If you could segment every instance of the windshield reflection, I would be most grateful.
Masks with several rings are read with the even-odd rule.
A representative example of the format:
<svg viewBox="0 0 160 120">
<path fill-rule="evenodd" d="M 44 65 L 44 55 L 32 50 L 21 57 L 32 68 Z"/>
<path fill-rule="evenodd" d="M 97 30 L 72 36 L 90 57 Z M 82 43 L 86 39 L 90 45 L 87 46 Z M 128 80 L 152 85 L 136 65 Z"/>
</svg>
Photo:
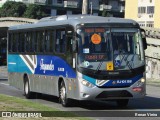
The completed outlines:
<svg viewBox="0 0 160 120">
<path fill-rule="evenodd" d="M 111 29 L 112 44 L 114 53 L 114 64 L 115 70 L 121 69 L 122 70 L 126 70 L 136 68 L 141 66 L 144 65 L 144 54 L 142 48 L 142 41 L 139 31 L 138 33 L 138 29 L 123 29 L 113 28 L 115 29 Z"/>
<path fill-rule="evenodd" d="M 80 31 L 78 36 L 79 38 L 79 44 L 78 42 L 79 48 L 79 52 L 78 59 L 79 67 L 82 67 L 90 69 L 96 70 L 98 65 L 101 61 L 105 62 L 110 61 L 112 60 L 111 53 L 110 33 L 110 32 L 108 28 L 83 28 L 81 32 Z M 101 70 L 105 70 L 107 68 L 105 67 L 101 67 Z M 104 66 L 103 64 L 102 66 Z"/>
<path fill-rule="evenodd" d="M 78 53 L 78 67 L 90 69 L 95 70 L 107 70 L 107 64 L 113 62 L 114 70 L 130 70 L 141 66 L 144 65 L 144 55 L 142 47 L 142 43 L 140 34 L 137 29 L 129 29 L 116 28 L 112 29 L 106 28 L 96 28 L 92 27 L 94 28 L 84 28 L 77 30 L 79 31 L 77 35 L 79 40 L 78 41 L 79 50 Z"/>
</svg>

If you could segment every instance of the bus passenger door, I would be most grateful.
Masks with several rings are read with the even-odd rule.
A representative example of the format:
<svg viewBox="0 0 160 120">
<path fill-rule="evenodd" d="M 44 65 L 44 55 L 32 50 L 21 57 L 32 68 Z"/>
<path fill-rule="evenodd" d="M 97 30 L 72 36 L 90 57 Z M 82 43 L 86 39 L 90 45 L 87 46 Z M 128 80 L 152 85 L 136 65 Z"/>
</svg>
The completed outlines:
<svg viewBox="0 0 160 120">
<path fill-rule="evenodd" d="M 73 31 L 74 30 L 70 31 L 72 30 L 67 30 L 66 34 L 67 32 L 66 38 L 67 42 L 66 47 L 66 60 L 68 64 L 69 64 L 71 68 L 68 72 L 68 76 L 67 80 L 68 86 L 67 85 L 68 91 L 68 97 L 71 98 L 75 98 L 78 92 L 76 91 L 78 90 L 77 87 L 78 81 L 76 81 L 76 71 L 75 73 L 76 69 L 76 54 L 77 53 L 73 52 L 72 46 L 74 38 L 75 39 Z"/>
<path fill-rule="evenodd" d="M 73 36 L 67 33 L 67 37 L 66 35 L 67 39 L 66 52 L 66 59 L 69 65 L 73 68 L 73 57 L 72 48 L 72 44 Z M 67 30 L 67 32 L 68 32 L 68 31 Z"/>
</svg>

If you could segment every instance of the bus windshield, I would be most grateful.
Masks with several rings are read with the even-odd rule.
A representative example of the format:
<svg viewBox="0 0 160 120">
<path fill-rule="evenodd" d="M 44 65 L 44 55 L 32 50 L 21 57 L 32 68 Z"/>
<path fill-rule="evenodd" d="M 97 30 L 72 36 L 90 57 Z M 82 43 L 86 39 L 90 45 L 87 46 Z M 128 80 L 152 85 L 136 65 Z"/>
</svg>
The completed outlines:
<svg viewBox="0 0 160 120">
<path fill-rule="evenodd" d="M 138 29 L 130 28 L 112 28 L 111 30 L 111 34 L 113 50 L 114 68 L 120 70 L 125 70 L 137 68 L 143 66 L 144 66 L 145 62 L 144 61 L 144 53 L 142 41 L 141 35 Z"/>
<path fill-rule="evenodd" d="M 82 28 L 77 30 L 78 36 L 78 43 L 79 47 L 78 56 L 78 67 L 95 70 L 105 70 L 106 72 L 107 64 L 108 62 L 112 62 L 114 67 L 114 70 L 130 70 L 141 66 L 144 65 L 144 55 L 142 42 L 140 33 L 138 29 L 128 28 L 127 29 L 121 28 L 110 28 L 100 27 L 102 28 L 94 27 L 85 27 L 87 28 Z"/>
<path fill-rule="evenodd" d="M 103 62 L 102 64 L 103 64 L 108 61 L 112 61 L 111 47 L 110 32 L 109 28 L 83 28 L 78 30 L 78 38 L 79 38 L 78 42 L 79 48 L 78 63 L 79 67 L 96 70 L 100 63 Z M 100 69 L 98 70 L 102 70 L 105 69 L 104 65 L 101 65 Z"/>
</svg>

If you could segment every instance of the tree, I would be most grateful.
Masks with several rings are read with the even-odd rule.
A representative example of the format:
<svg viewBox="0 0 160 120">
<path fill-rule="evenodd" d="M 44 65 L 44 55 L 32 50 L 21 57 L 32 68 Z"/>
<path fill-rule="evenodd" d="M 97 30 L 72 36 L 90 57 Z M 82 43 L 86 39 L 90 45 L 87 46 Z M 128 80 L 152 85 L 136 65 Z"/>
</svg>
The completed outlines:
<svg viewBox="0 0 160 120">
<path fill-rule="evenodd" d="M 5 2 L 7 3 L 3 3 L 5 4 L 1 7 L 3 8 L 0 8 L 0 16 L 3 17 L 19 17 L 23 16 L 24 13 L 26 9 L 26 5 L 24 3 L 20 2 L 10 1 Z"/>
<path fill-rule="evenodd" d="M 25 12 L 23 17 L 35 19 L 39 19 L 47 16 L 47 14 L 46 14 L 44 6 L 34 4 L 30 4 L 30 6 L 29 4 Z"/>
<path fill-rule="evenodd" d="M 103 10 L 102 12 L 102 16 L 105 17 L 113 17 L 113 14 L 109 13 L 107 10 Z"/>
</svg>

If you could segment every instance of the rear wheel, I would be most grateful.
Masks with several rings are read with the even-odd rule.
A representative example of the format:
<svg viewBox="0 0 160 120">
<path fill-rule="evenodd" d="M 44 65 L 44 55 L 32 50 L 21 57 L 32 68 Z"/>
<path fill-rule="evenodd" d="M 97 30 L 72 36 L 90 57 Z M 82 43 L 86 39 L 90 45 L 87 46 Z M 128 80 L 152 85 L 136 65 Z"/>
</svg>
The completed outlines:
<svg viewBox="0 0 160 120">
<path fill-rule="evenodd" d="M 119 99 L 121 100 L 117 100 L 117 105 L 120 107 L 126 107 L 128 105 L 129 99 Z"/>
<path fill-rule="evenodd" d="M 30 90 L 30 87 L 28 77 L 25 77 L 24 80 L 24 93 L 27 99 L 28 99 L 32 98 L 33 94 Z"/>
<path fill-rule="evenodd" d="M 60 93 L 60 101 L 62 105 L 62 106 L 66 107 L 70 105 L 70 101 L 67 97 L 67 94 L 65 84 L 63 80 L 60 84 L 59 95 Z"/>
</svg>

